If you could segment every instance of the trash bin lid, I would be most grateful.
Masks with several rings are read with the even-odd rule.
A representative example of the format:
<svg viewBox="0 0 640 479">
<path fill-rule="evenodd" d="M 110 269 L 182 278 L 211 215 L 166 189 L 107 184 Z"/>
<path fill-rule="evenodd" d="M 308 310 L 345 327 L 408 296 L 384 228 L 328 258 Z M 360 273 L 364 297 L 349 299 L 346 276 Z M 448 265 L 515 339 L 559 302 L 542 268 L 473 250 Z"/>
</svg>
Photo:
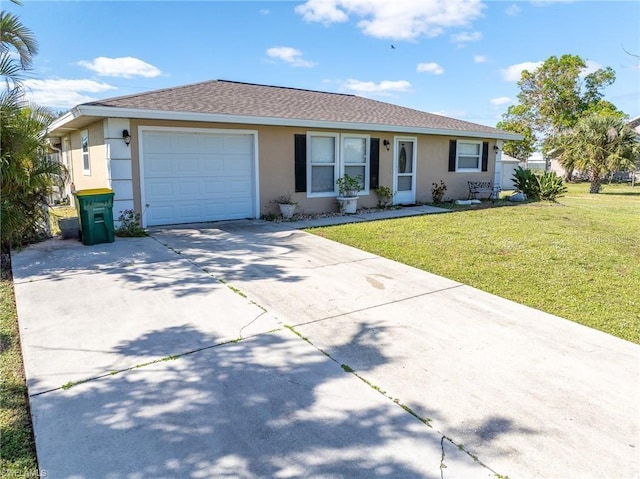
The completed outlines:
<svg viewBox="0 0 640 479">
<path fill-rule="evenodd" d="M 94 188 L 96 189 L 91 189 L 79 190 L 73 193 L 76 196 L 85 196 L 94 195 L 109 194 L 113 194 L 113 190 L 108 188 Z"/>
</svg>

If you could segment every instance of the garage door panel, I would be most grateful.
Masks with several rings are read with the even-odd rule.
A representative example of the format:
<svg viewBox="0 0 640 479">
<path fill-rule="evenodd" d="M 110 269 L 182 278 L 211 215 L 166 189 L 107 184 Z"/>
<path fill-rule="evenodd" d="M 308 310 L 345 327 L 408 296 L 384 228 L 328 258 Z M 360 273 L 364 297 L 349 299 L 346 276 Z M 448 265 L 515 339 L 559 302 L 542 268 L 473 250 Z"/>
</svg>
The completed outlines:
<svg viewBox="0 0 640 479">
<path fill-rule="evenodd" d="M 246 211 L 247 206 L 247 201 L 240 200 L 236 201 L 231 200 L 227 202 L 227 213 L 231 215 L 242 215 L 244 211 Z"/>
<path fill-rule="evenodd" d="M 145 132 L 144 137 L 144 144 L 145 154 L 161 153 L 166 151 L 170 149 L 172 141 L 170 136 L 161 134 Z"/>
<path fill-rule="evenodd" d="M 209 175 L 223 175 L 225 171 L 225 161 L 224 157 L 215 155 L 205 159 L 202 164 L 202 171 Z"/>
<path fill-rule="evenodd" d="M 146 213 L 147 225 L 173 224 L 254 217 L 255 195 L 253 136 L 248 134 L 168 131 L 158 132 L 143 131 L 142 142 L 145 203 L 150 205 Z"/>
<path fill-rule="evenodd" d="M 244 194 L 251 185 L 250 183 L 246 181 L 231 180 L 227 183 L 228 185 L 228 191 L 229 193 Z"/>
<path fill-rule="evenodd" d="M 202 196 L 202 180 L 198 179 L 192 180 L 187 180 L 179 179 L 181 180 L 174 183 L 174 188 L 173 193 L 177 196 L 179 200 L 186 200 L 190 198 L 198 198 Z"/>
<path fill-rule="evenodd" d="M 201 135 L 200 144 L 203 151 L 217 151 L 221 152 L 225 151 L 225 140 L 223 136 L 219 135 Z"/>
<path fill-rule="evenodd" d="M 148 179 L 146 183 L 147 189 L 147 197 L 150 198 L 161 201 L 166 200 L 171 200 L 174 195 L 174 186 L 172 182 L 164 180 L 154 180 Z"/>
<path fill-rule="evenodd" d="M 173 209 L 174 211 L 173 205 L 168 204 L 162 205 L 163 204 L 158 204 L 151 208 L 147 209 L 145 213 L 147 217 L 148 224 L 170 224 L 175 215 Z"/>
<path fill-rule="evenodd" d="M 164 155 L 150 154 L 149 155 L 145 154 L 144 171 L 146 177 L 153 176 L 171 176 L 173 169 L 172 159 Z"/>
<path fill-rule="evenodd" d="M 221 196 L 226 194 L 226 181 L 219 179 L 212 179 L 203 182 L 203 188 L 205 195 L 210 196 L 208 197 L 215 196 Z"/>
<path fill-rule="evenodd" d="M 176 169 L 175 173 L 179 175 L 197 176 L 201 169 L 200 158 L 196 157 L 190 158 L 183 158 L 175 159 Z"/>
<path fill-rule="evenodd" d="M 239 158 L 227 158 L 225 162 L 225 167 L 228 172 L 236 173 L 240 173 L 244 174 L 251 166 L 251 158 L 241 157 Z"/>
<path fill-rule="evenodd" d="M 252 144 L 248 136 L 236 136 L 232 137 L 225 137 L 225 152 L 242 153 L 242 154 L 251 155 L 252 153 Z"/>
</svg>

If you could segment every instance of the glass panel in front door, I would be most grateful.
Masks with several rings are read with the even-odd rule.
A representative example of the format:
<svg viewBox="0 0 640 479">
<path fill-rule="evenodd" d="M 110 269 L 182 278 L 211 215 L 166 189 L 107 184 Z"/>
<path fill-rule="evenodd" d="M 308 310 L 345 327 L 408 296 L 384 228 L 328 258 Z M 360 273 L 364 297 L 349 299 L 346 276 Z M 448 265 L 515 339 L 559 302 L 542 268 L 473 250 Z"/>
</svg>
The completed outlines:
<svg viewBox="0 0 640 479">
<path fill-rule="evenodd" d="M 415 202 L 414 179 L 414 154 L 415 142 L 412 140 L 400 140 L 397 144 L 397 150 L 398 154 L 396 166 L 396 183 L 395 202 L 399 204 L 409 204 Z"/>
</svg>

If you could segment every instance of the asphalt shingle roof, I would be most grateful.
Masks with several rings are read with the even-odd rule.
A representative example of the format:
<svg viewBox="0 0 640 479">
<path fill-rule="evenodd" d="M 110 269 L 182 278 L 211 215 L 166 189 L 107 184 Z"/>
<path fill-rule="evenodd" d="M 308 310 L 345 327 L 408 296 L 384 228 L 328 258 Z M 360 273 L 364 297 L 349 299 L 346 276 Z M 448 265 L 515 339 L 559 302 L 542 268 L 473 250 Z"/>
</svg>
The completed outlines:
<svg viewBox="0 0 640 479">
<path fill-rule="evenodd" d="M 259 125 L 259 117 L 336 122 L 374 124 L 450 130 L 464 132 L 473 132 L 493 134 L 503 132 L 498 129 L 357 96 L 300 89 L 244 83 L 221 80 L 214 80 L 205 82 L 147 92 L 86 103 L 84 105 L 159 111 L 220 114 L 255 117 Z"/>
</svg>

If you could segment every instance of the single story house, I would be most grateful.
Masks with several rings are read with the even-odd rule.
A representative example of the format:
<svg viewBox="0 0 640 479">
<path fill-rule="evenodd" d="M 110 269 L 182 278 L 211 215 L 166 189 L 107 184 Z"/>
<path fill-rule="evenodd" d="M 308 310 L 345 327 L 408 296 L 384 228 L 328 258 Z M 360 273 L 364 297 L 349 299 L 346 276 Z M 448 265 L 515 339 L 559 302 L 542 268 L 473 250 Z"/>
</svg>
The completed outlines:
<svg viewBox="0 0 640 479">
<path fill-rule="evenodd" d="M 114 190 L 114 216 L 124 209 L 133 209 L 142 214 L 143 226 L 147 226 L 259 217 L 263 214 L 276 211 L 275 198 L 290 193 L 304 213 L 336 212 L 336 179 L 345 174 L 361 177 L 360 206 L 373 207 L 378 203 L 374 190 L 377 186 L 391 187 L 396 205 L 431 201 L 431 183 L 445 181 L 449 198 L 467 198 L 469 181 L 495 181 L 495 162 L 503 140 L 522 140 L 518 134 L 352 95 L 216 80 L 80 104 L 53 122 L 49 132 L 51 144 L 62 152 L 63 161 L 70 165 L 73 185 L 76 190 L 108 187 Z"/>
</svg>

